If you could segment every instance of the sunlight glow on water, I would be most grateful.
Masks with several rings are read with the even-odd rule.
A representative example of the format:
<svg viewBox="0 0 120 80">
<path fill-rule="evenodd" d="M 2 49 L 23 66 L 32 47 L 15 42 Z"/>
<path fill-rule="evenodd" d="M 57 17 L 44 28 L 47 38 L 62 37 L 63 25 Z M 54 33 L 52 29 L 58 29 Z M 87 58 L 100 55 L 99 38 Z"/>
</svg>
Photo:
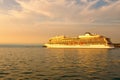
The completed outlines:
<svg viewBox="0 0 120 80">
<path fill-rule="evenodd" d="M 18 48 L 13 47 L 11 48 L 3 47 L 5 48 L 0 47 L 0 80 L 120 80 L 120 49 L 110 49 L 112 50 L 104 49 L 50 49 L 38 47 L 30 47 Z"/>
</svg>

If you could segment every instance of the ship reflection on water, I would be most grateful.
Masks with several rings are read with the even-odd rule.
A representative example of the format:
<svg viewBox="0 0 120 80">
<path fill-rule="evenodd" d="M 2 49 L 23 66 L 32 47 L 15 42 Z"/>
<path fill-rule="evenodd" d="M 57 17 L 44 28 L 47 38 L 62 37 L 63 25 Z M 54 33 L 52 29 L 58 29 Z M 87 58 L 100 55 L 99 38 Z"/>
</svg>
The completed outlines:
<svg viewBox="0 0 120 80">
<path fill-rule="evenodd" d="M 113 51 L 113 49 L 49 49 L 50 51 L 50 53 L 56 53 L 53 55 L 57 57 L 56 58 L 55 60 L 57 64 L 55 66 L 54 70 L 61 70 L 59 71 L 63 73 L 60 75 L 64 75 L 62 77 L 66 79 L 70 79 L 68 78 L 74 79 L 93 80 L 95 79 L 100 80 L 107 80 L 116 79 L 120 79 L 119 76 L 120 76 L 119 73 L 120 70 L 119 69 L 120 65 L 119 58 L 114 59 L 113 53 L 109 53 Z M 117 61 L 116 63 L 112 63 L 116 61 Z M 115 76 L 115 78 L 113 78 L 111 77 Z"/>
<path fill-rule="evenodd" d="M 34 47 L 10 47 L 6 48 L 4 47 L 0 47 L 0 80 L 111 80 L 120 79 L 120 68 L 119 70 L 120 64 L 120 56 L 119 51 L 120 53 L 120 49 L 54 49 L 50 48 Z"/>
</svg>

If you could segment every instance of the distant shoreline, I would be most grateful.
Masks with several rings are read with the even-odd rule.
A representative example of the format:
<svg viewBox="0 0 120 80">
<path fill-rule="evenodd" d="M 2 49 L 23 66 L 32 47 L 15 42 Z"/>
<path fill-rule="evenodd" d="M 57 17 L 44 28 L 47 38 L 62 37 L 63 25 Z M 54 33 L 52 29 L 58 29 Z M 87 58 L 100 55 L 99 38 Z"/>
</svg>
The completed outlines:
<svg viewBox="0 0 120 80">
<path fill-rule="evenodd" d="M 43 45 L 42 44 L 36 45 L 32 44 L 34 45 L 30 44 L 31 45 L 25 44 L 16 44 L 18 45 L 14 44 L 0 44 L 0 47 L 42 47 Z"/>
<path fill-rule="evenodd" d="M 116 48 L 120 48 L 120 43 L 113 43 Z"/>
</svg>

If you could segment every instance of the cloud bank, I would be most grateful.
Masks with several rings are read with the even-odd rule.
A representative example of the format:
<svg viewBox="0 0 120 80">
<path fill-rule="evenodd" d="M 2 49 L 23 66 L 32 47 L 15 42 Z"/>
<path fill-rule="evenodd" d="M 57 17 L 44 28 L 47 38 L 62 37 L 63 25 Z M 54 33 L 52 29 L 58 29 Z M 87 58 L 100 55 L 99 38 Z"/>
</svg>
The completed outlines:
<svg viewBox="0 0 120 80">
<path fill-rule="evenodd" d="M 0 0 L 0 37 L 3 37 L 0 39 L 0 43 L 33 43 L 46 42 L 50 36 L 51 37 L 57 35 L 63 34 L 68 35 L 66 34 L 72 35 L 81 34 L 87 31 L 103 34 L 108 35 L 106 36 L 112 35 L 109 37 L 113 37 L 114 39 L 114 41 L 120 41 L 120 38 L 116 37 L 120 35 L 119 33 L 120 27 L 120 0 Z"/>
<path fill-rule="evenodd" d="M 112 24 L 119 24 L 120 22 L 120 15 L 119 17 L 120 11 L 120 0 L 84 0 L 12 0 L 12 3 L 9 3 L 9 0 L 0 0 L 0 4 L 8 4 L 10 5 L 6 7 L 4 6 L 0 6 L 0 21 L 5 19 L 5 21 L 10 19 L 11 20 L 14 22 L 18 23 L 21 22 L 27 23 L 29 22 L 38 24 L 36 23 L 42 23 L 63 23 L 63 24 L 65 23 L 70 24 L 68 23 L 86 24 L 94 23 L 105 24 L 105 23 Z M 14 3 L 14 7 L 13 5 Z"/>
</svg>

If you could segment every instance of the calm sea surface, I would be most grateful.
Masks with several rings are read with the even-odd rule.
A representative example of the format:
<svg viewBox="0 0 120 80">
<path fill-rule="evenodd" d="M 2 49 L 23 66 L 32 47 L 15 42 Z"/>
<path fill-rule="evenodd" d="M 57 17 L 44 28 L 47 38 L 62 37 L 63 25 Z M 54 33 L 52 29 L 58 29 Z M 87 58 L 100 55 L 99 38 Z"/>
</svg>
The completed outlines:
<svg viewBox="0 0 120 80">
<path fill-rule="evenodd" d="M 10 47 L 0 47 L 0 80 L 120 80 L 120 48 L 112 49 L 51 49 L 39 47 L 12 47 L 8 46 Z"/>
</svg>

